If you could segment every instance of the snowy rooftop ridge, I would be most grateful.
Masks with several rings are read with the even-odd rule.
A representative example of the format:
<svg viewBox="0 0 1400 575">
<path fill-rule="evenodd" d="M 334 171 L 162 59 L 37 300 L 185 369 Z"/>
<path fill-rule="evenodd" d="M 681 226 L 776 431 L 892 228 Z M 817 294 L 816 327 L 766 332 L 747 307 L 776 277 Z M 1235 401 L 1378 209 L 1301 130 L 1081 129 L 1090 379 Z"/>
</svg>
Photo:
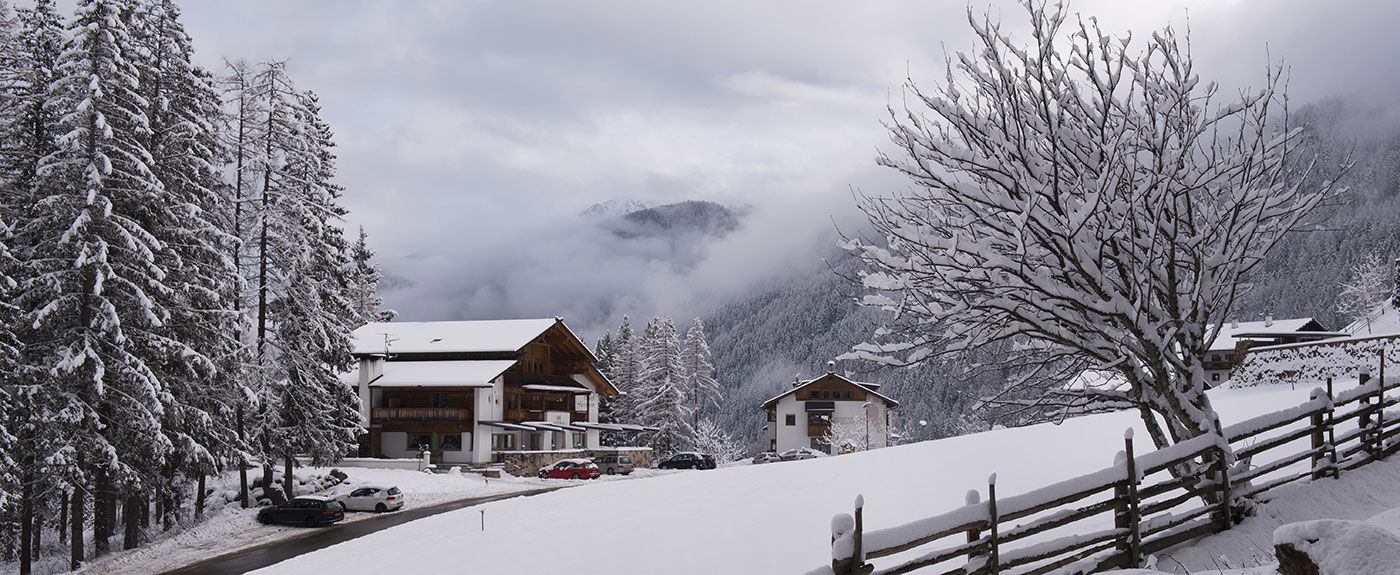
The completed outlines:
<svg viewBox="0 0 1400 575">
<path fill-rule="evenodd" d="M 367 355 L 393 353 L 505 353 L 517 351 L 563 320 L 556 318 L 537 319 L 483 320 L 416 322 L 386 322 L 370 323 L 353 331 L 353 355 Z"/>
<path fill-rule="evenodd" d="M 1258 336 L 1268 334 L 1283 335 L 1305 331 L 1303 328 L 1316 320 L 1309 318 L 1276 319 L 1263 321 L 1238 322 L 1233 324 L 1228 322 L 1221 327 L 1221 331 L 1212 344 L 1208 351 L 1233 351 L 1239 338 L 1246 335 Z"/>
</svg>

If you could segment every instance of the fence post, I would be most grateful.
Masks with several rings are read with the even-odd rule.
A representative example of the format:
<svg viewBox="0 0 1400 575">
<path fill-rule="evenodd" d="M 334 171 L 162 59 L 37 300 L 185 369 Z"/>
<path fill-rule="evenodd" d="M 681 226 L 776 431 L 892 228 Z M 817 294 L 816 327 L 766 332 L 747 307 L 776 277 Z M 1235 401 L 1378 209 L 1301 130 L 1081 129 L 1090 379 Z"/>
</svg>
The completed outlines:
<svg viewBox="0 0 1400 575">
<path fill-rule="evenodd" d="M 1140 553 L 1141 536 L 1140 531 L 1140 519 L 1138 489 L 1139 479 L 1135 459 L 1133 441 L 1133 427 L 1126 430 L 1124 435 L 1127 472 L 1128 476 L 1127 486 L 1127 514 L 1129 534 L 1128 545 L 1128 568 L 1137 568 L 1141 562 Z"/>
<path fill-rule="evenodd" d="M 1377 415 L 1374 424 L 1374 429 L 1375 457 L 1380 458 L 1385 456 L 1385 447 L 1383 443 L 1384 429 L 1384 416 L 1386 403 L 1385 398 L 1385 358 L 1384 347 L 1379 352 L 1379 366 L 1377 398 Z"/>
<path fill-rule="evenodd" d="M 1327 457 L 1326 451 L 1326 430 L 1327 420 L 1325 412 L 1317 412 L 1311 416 L 1310 423 L 1312 427 L 1311 440 L 1311 445 L 1313 452 L 1312 459 L 1312 471 L 1311 478 L 1315 481 L 1320 479 L 1328 473 L 1321 465 L 1322 461 Z M 1313 389 L 1310 395 L 1311 400 L 1318 400 L 1323 393 L 1321 389 Z"/>
<path fill-rule="evenodd" d="M 980 493 L 976 490 L 969 490 L 965 497 L 965 504 L 969 506 L 980 503 Z M 975 543 L 981 536 L 980 530 L 974 529 L 969 529 L 966 534 L 968 543 Z M 968 557 L 970 562 L 980 555 L 975 548 L 969 552 Z"/>
<path fill-rule="evenodd" d="M 1340 470 L 1336 446 L 1335 433 L 1335 397 L 1333 389 L 1333 380 L 1330 376 L 1327 380 L 1327 394 L 1329 405 L 1326 415 L 1327 439 L 1328 447 L 1328 456 L 1330 460 L 1333 478 L 1339 478 Z"/>
<path fill-rule="evenodd" d="M 1370 459 L 1375 459 L 1378 451 L 1377 447 L 1378 435 L 1374 424 L 1378 420 L 1372 416 L 1372 401 L 1371 394 L 1365 394 L 1360 399 L 1360 409 L 1362 413 L 1359 418 L 1360 438 L 1363 448 Z M 1359 385 L 1364 386 L 1371 380 L 1370 367 L 1362 364 L 1358 378 Z M 1384 406 L 1377 406 L 1376 411 L 1382 411 Z"/>
<path fill-rule="evenodd" d="M 831 540 L 833 545 L 846 534 L 850 532 L 852 539 L 852 555 L 839 560 L 833 556 L 832 565 L 832 570 L 835 575 L 854 575 L 870 573 L 874 567 L 864 564 L 863 541 L 863 495 L 858 495 L 855 500 L 855 506 L 854 519 L 850 515 L 842 514 L 833 517 L 831 528 Z"/>
<path fill-rule="evenodd" d="M 997 476 L 994 472 L 988 479 L 988 493 L 989 527 L 990 534 L 989 541 L 989 573 L 992 575 L 998 575 L 999 571 L 998 530 L 998 515 L 996 503 L 996 495 L 995 488 Z"/>
<path fill-rule="evenodd" d="M 863 495 L 857 495 L 855 502 L 854 523 L 852 564 L 854 568 L 852 573 L 866 573 L 870 571 L 864 563 L 863 540 Z"/>
<path fill-rule="evenodd" d="M 1221 531 L 1229 530 L 1233 522 L 1231 515 L 1230 484 L 1228 473 L 1228 465 L 1226 461 L 1226 452 L 1223 446 L 1216 450 L 1215 473 L 1218 480 L 1217 486 L 1220 498 L 1218 514 L 1221 522 Z"/>
</svg>

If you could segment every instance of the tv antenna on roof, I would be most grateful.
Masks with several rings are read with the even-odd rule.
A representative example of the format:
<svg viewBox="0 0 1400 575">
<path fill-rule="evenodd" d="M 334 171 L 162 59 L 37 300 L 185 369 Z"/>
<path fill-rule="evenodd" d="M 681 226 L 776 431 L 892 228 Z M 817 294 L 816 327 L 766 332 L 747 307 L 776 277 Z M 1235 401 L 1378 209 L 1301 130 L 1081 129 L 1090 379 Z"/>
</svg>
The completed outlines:
<svg viewBox="0 0 1400 575">
<path fill-rule="evenodd" d="M 390 344 L 400 340 L 397 338 L 393 338 L 389 332 L 383 332 L 382 334 L 384 337 L 384 351 L 385 359 L 388 359 L 389 354 L 389 350 Z"/>
</svg>

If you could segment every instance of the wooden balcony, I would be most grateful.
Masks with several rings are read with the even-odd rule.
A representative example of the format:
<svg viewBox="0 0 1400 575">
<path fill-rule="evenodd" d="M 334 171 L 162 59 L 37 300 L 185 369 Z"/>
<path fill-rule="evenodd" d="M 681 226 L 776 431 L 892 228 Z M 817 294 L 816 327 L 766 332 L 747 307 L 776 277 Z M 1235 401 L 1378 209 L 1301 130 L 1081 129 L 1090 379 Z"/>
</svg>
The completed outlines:
<svg viewBox="0 0 1400 575">
<path fill-rule="evenodd" d="M 386 408 L 376 407 L 371 409 L 371 419 L 378 422 L 472 422 L 472 411 L 468 409 L 448 408 L 432 408 L 410 407 Z"/>
</svg>

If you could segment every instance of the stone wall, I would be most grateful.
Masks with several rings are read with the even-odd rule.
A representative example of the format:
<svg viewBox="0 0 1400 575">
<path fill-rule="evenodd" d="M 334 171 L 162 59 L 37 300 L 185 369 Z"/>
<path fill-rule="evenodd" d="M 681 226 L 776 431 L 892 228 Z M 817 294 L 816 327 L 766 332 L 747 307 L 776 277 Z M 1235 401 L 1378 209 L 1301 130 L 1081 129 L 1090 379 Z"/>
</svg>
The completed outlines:
<svg viewBox="0 0 1400 575">
<path fill-rule="evenodd" d="M 535 476 L 539 469 L 562 459 L 575 458 L 590 458 L 603 455 L 622 454 L 630 456 L 636 468 L 649 468 L 652 464 L 651 448 L 641 447 L 625 447 L 619 448 L 603 447 L 592 449 L 575 449 L 540 451 L 523 451 L 503 452 L 499 451 L 495 453 L 495 462 L 503 464 L 506 472 L 516 476 L 525 477 Z"/>
</svg>

